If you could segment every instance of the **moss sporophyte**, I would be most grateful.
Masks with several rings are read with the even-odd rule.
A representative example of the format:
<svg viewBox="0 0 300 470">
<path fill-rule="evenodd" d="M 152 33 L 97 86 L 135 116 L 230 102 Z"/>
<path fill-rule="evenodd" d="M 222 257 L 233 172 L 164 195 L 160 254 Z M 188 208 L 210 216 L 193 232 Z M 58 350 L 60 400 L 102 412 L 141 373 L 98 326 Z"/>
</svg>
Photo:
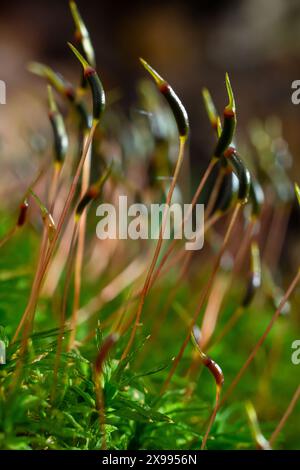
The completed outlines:
<svg viewBox="0 0 300 470">
<path fill-rule="evenodd" d="M 64 65 L 64 75 L 45 64 L 32 61 L 28 66 L 43 94 L 41 105 L 46 120 L 29 144 L 31 158 L 25 173 L 26 159 L 17 169 L 15 197 L 7 198 L 7 182 L 3 180 L 5 206 L 1 215 L 0 336 L 0 449 L 171 449 L 265 449 L 298 446 L 293 431 L 297 425 L 297 405 L 300 395 L 297 374 L 287 374 L 296 364 L 286 364 L 281 349 L 294 330 L 293 317 L 282 313 L 296 310 L 298 295 L 293 295 L 300 281 L 300 269 L 296 254 L 282 272 L 280 261 L 290 216 L 298 215 L 300 188 L 295 183 L 295 194 L 289 176 L 289 161 L 280 118 L 256 119 L 252 126 L 237 122 L 237 108 L 243 107 L 243 99 L 237 101 L 228 75 L 218 77 L 220 89 L 216 95 L 199 84 L 198 99 L 207 115 L 207 122 L 189 121 L 184 93 L 177 89 L 176 76 L 170 82 L 143 59 L 136 58 L 136 73 L 146 75 L 137 86 L 129 80 L 134 103 L 119 91 L 111 90 L 106 96 L 99 74 L 104 66 L 100 48 L 96 58 L 92 37 L 76 3 L 70 1 L 74 45 L 64 46 L 75 75 Z M 197 133 L 206 132 L 206 126 L 212 136 L 212 144 L 201 145 L 201 158 L 188 160 L 196 147 L 188 145 Z M 219 109 L 218 98 L 223 91 L 227 104 Z M 277 376 L 284 377 L 284 383 L 278 385 Z M 288 418 L 292 426 L 286 433 Z M 232 85 L 238 77 L 231 75 Z M 36 171 L 28 177 L 36 163 Z M 239 395 L 233 394 L 239 385 Z"/>
</svg>

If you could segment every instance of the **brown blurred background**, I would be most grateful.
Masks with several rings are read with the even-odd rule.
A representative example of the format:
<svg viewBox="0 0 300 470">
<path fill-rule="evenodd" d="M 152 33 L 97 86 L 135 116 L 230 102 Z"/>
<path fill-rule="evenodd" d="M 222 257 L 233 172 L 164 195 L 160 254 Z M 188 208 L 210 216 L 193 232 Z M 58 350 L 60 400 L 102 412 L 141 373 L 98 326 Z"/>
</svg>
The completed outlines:
<svg viewBox="0 0 300 470">
<path fill-rule="evenodd" d="M 282 120 L 283 134 L 294 160 L 291 171 L 292 179 L 300 181 L 300 107 L 291 103 L 291 82 L 300 78 L 300 4 L 298 0 L 235 0 L 205 1 L 192 3 L 176 1 L 126 2 L 103 2 L 78 0 L 78 6 L 88 26 L 97 54 L 98 67 L 106 89 L 118 87 L 122 90 L 122 103 L 125 110 L 134 102 L 136 93 L 135 85 L 137 78 L 146 76 L 138 61 L 138 56 L 143 56 L 169 80 L 183 100 L 189 113 L 191 124 L 191 161 L 196 174 L 203 170 L 211 151 L 213 139 L 205 114 L 201 96 L 201 87 L 208 86 L 221 112 L 225 104 L 226 94 L 224 80 L 225 71 L 229 72 L 237 101 L 238 121 L 238 139 L 248 142 L 248 125 L 255 116 L 263 119 L 275 114 Z M 30 168 L 30 153 L 26 140 L 27 129 L 48 126 L 47 115 L 43 109 L 45 90 L 41 82 L 26 71 L 26 64 L 32 60 L 44 61 L 72 78 L 74 71 L 74 59 L 65 43 L 72 38 L 74 28 L 67 1 L 14 0 L 10 2 L 1 1 L 0 32 L 0 78 L 7 83 L 7 105 L 0 108 L 1 120 L 0 125 L 2 172 L 3 179 L 10 180 L 10 162 L 17 158 L 19 164 Z M 299 214 L 294 206 L 289 232 L 293 238 L 299 226 Z"/>
<path fill-rule="evenodd" d="M 136 77 L 145 76 L 136 58 L 143 56 L 156 66 L 176 88 L 183 98 L 191 117 L 192 133 L 192 148 L 199 152 L 207 134 L 207 126 L 200 93 L 202 86 L 208 85 L 220 108 L 225 105 L 224 72 L 229 71 L 234 88 L 238 105 L 239 131 L 244 131 L 249 119 L 254 116 L 263 117 L 275 113 L 282 118 L 285 136 L 295 157 L 300 147 L 300 136 L 298 130 L 300 108 L 291 104 L 291 82 L 299 77 L 300 61 L 300 3 L 296 0 L 257 0 L 201 1 L 195 5 L 180 1 L 148 2 L 103 2 L 78 0 L 78 5 L 88 25 L 96 49 L 99 68 L 107 87 L 121 86 L 127 102 L 134 99 Z M 8 108 L 0 110 L 3 117 L 13 105 L 17 105 L 19 95 L 31 87 L 37 86 L 38 82 L 26 72 L 26 63 L 31 60 L 45 61 L 60 69 L 74 68 L 74 60 L 66 45 L 67 40 L 72 39 L 73 25 L 68 9 L 68 1 L 58 0 L 45 1 L 33 0 L 1 2 L 0 33 L 0 49 L 1 79 L 7 82 Z M 22 106 L 23 113 L 28 116 L 28 110 Z"/>
</svg>

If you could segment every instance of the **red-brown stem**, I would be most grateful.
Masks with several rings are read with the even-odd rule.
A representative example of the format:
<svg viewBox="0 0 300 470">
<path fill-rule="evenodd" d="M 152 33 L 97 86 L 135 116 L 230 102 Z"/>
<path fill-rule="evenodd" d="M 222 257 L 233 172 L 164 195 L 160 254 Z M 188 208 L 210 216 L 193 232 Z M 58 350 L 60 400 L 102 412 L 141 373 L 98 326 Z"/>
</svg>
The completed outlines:
<svg viewBox="0 0 300 470">
<path fill-rule="evenodd" d="M 162 273 L 162 269 L 164 266 L 167 260 L 170 256 L 176 245 L 178 240 L 174 239 L 170 244 L 167 250 L 151 279 L 150 287 L 148 288 L 151 288 L 157 279 L 161 274 Z M 217 213 L 216 213 L 205 223 L 204 232 L 205 234 L 209 228 L 215 224 L 221 216 L 223 214 Z M 187 253 L 186 252 L 185 248 L 182 248 L 181 252 L 178 253 L 178 259 L 182 259 L 180 258 L 187 256 L 191 259 L 192 251 Z M 170 263 L 166 269 L 163 273 L 165 274 L 174 263 Z M 177 261 L 177 256 L 176 258 L 176 263 Z"/>
<path fill-rule="evenodd" d="M 273 447 L 274 443 L 289 417 L 290 416 L 300 397 L 300 386 L 298 386 L 284 414 L 281 419 L 276 428 L 272 434 L 269 440 L 270 445 Z"/>
<path fill-rule="evenodd" d="M 59 334 L 57 342 L 57 347 L 53 375 L 53 384 L 51 396 L 51 401 L 53 402 L 55 398 L 59 365 L 61 356 L 63 339 L 65 327 L 66 314 L 67 300 L 72 277 L 73 262 L 74 250 L 76 245 L 76 241 L 78 232 L 78 224 L 76 223 L 74 227 L 69 249 L 69 253 L 66 266 L 66 277 L 65 281 L 61 308 L 60 319 L 60 323 Z"/>
<path fill-rule="evenodd" d="M 60 175 L 61 167 L 56 161 L 54 164 L 53 174 L 51 183 L 49 191 L 48 201 L 49 213 L 53 215 L 54 208 L 55 204 L 55 199 L 57 191 L 59 175 Z"/>
<path fill-rule="evenodd" d="M 42 266 L 42 262 L 44 259 L 44 255 L 47 245 L 47 231 L 43 230 L 42 241 L 40 247 L 37 266 L 36 270 L 28 303 L 12 339 L 12 344 L 16 341 L 19 335 L 21 330 L 25 323 L 27 318 L 30 317 L 32 308 L 35 308 L 35 297 L 38 281 L 39 274 Z"/>
<path fill-rule="evenodd" d="M 219 405 L 221 388 L 217 388 L 216 398 L 216 402 L 212 413 L 210 418 L 206 432 L 202 441 L 201 448 L 201 450 L 204 450 L 205 446 L 206 446 L 207 440 L 213 424 L 215 420 L 218 411 Z"/>
<path fill-rule="evenodd" d="M 36 277 L 32 289 L 29 301 L 20 323 L 24 323 L 32 306 L 35 310 L 38 295 L 55 249 L 58 238 L 61 232 L 68 212 L 74 197 L 77 185 L 83 166 L 87 154 L 96 128 L 98 123 L 94 122 L 87 139 L 74 177 L 62 212 L 58 223 L 57 228 L 46 255 L 45 260 L 41 269 L 36 271 Z M 19 325 L 12 341 L 15 342 L 18 336 L 20 329 L 20 325 Z"/>
<path fill-rule="evenodd" d="M 253 234 L 253 229 L 256 223 L 256 219 L 251 219 L 246 229 L 246 231 L 243 237 L 243 240 L 241 245 L 236 255 L 233 270 L 233 277 L 240 272 L 242 263 L 244 259 L 251 239 Z"/>
<path fill-rule="evenodd" d="M 76 335 L 78 312 L 80 304 L 80 299 L 81 285 L 82 275 L 81 277 L 82 270 L 84 251 L 86 228 L 86 211 L 84 211 L 80 218 L 79 225 L 77 248 L 75 261 L 74 282 L 74 293 L 73 306 L 71 320 L 71 329 L 68 349 L 71 350 L 74 346 Z M 83 167 L 81 190 L 81 196 L 82 198 L 88 189 L 90 177 L 91 157 L 91 152 L 89 151 Z"/>
<path fill-rule="evenodd" d="M 286 292 L 281 301 L 276 311 L 270 321 L 268 325 L 263 334 L 258 341 L 244 364 L 232 382 L 226 393 L 223 398 L 222 402 L 220 404 L 220 408 L 231 394 L 238 384 L 240 380 L 255 357 L 258 351 L 265 341 L 275 322 L 279 316 L 284 306 L 300 280 L 300 267 L 297 273 Z"/>
<path fill-rule="evenodd" d="M 166 209 L 164 210 L 162 223 L 157 244 L 155 250 L 153 258 L 149 269 L 146 278 L 141 295 L 140 300 L 137 311 L 136 318 L 128 343 L 122 355 L 121 360 L 124 360 L 130 350 L 136 335 L 137 329 L 139 327 L 140 323 L 141 316 L 144 304 L 151 280 L 152 275 L 158 258 L 163 241 L 163 236 L 165 229 L 166 222 L 166 218 L 178 177 L 183 161 L 185 148 L 186 138 L 181 136 L 179 143 L 179 150 L 178 157 L 173 176 L 170 188 L 167 195 L 166 202 Z"/>
<path fill-rule="evenodd" d="M 191 215 L 192 211 L 195 206 L 200 195 L 209 176 L 216 163 L 216 160 L 211 160 L 203 176 L 200 181 L 192 200 L 190 205 L 189 210 L 185 218 L 182 222 L 181 228 L 184 225 Z M 152 277 L 151 282 L 149 288 L 150 289 L 157 278 L 163 266 L 167 260 L 174 249 L 176 245 L 179 240 L 174 239 L 169 246 L 169 247 L 158 266 Z"/>
<path fill-rule="evenodd" d="M 174 361 L 171 369 L 164 384 L 163 385 L 160 392 L 161 396 L 165 392 L 173 376 L 182 357 L 189 342 L 191 334 L 199 316 L 201 312 L 202 308 L 212 286 L 220 264 L 221 259 L 227 247 L 228 242 L 234 226 L 241 207 L 241 203 L 238 203 L 234 210 L 228 227 L 220 250 L 214 265 L 214 267 L 209 279 L 204 289 L 201 293 L 200 301 L 196 309 L 191 322 L 186 336 L 179 352 Z"/>
</svg>

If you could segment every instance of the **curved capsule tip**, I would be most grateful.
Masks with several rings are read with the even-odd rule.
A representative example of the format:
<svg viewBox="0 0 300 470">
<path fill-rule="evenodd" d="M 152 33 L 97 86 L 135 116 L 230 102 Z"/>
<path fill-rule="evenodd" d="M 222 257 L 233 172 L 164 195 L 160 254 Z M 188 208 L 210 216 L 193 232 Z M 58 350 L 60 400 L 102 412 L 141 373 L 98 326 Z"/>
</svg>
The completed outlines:
<svg viewBox="0 0 300 470">
<path fill-rule="evenodd" d="M 90 70 L 94 70 L 87 61 L 73 45 L 72 43 L 68 42 L 68 45 L 77 58 L 80 62 L 84 70 L 84 73 L 88 73 Z"/>
<path fill-rule="evenodd" d="M 174 116 L 177 125 L 180 138 L 183 142 L 187 139 L 189 132 L 189 122 L 187 113 L 185 108 L 177 95 L 169 84 L 143 59 L 140 58 L 141 63 L 154 79 L 160 91 L 167 101 Z"/>
<path fill-rule="evenodd" d="M 76 28 L 75 34 L 75 38 L 76 38 L 80 41 L 87 59 L 94 68 L 96 64 L 94 49 L 91 42 L 89 33 L 87 28 L 81 16 L 75 1 L 71 0 L 69 3 L 70 9 Z"/>
<path fill-rule="evenodd" d="M 60 93 L 68 98 L 72 103 L 75 99 L 75 91 L 73 85 L 69 82 L 60 74 L 56 72 L 46 65 L 36 62 L 30 62 L 27 67 L 28 71 L 40 77 L 47 79 L 54 88 Z"/>
<path fill-rule="evenodd" d="M 119 333 L 115 332 L 108 335 L 103 342 L 103 343 L 99 351 L 95 361 L 95 369 L 96 373 L 101 373 L 102 371 L 103 365 L 111 349 L 116 343 L 119 339 Z"/>
<path fill-rule="evenodd" d="M 150 74 L 153 78 L 158 86 L 160 87 L 168 83 L 148 64 L 143 58 L 139 58 L 139 59 L 141 63 L 144 67 Z"/>
<path fill-rule="evenodd" d="M 214 130 L 216 130 L 218 137 L 219 137 L 222 131 L 222 127 L 220 118 L 218 114 L 215 106 L 210 93 L 208 89 L 205 86 L 202 90 L 202 94 L 206 111 L 210 122 Z"/>
<path fill-rule="evenodd" d="M 86 60 L 74 46 L 70 43 L 68 43 L 69 47 L 80 62 L 83 68 L 84 73 L 84 77 L 86 78 L 89 83 L 91 89 L 93 100 L 93 120 L 94 124 L 99 124 L 100 117 L 103 112 L 105 108 L 105 93 L 102 84 L 96 71 Z"/>
<path fill-rule="evenodd" d="M 261 269 L 261 265 L 260 252 L 258 244 L 255 240 L 251 244 L 251 272 L 245 294 L 241 303 L 242 307 L 247 307 L 252 301 L 257 291 L 260 287 L 262 282 Z"/>
<path fill-rule="evenodd" d="M 224 113 L 229 114 L 236 114 L 236 106 L 233 92 L 230 81 L 228 73 L 226 71 L 225 77 L 226 87 L 229 100 L 229 102 L 225 109 Z"/>
</svg>

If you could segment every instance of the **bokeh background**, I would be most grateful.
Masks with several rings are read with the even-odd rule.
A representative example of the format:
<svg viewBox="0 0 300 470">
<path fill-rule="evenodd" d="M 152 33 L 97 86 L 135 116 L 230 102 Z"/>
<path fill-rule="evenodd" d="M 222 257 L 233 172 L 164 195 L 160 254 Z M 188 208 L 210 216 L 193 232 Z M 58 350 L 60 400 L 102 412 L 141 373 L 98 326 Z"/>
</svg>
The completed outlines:
<svg viewBox="0 0 300 470">
<path fill-rule="evenodd" d="M 300 105 L 291 104 L 292 82 L 300 78 L 300 0 L 208 0 L 190 3 L 186 1 L 139 1 L 122 2 L 87 0 L 76 1 L 90 32 L 97 55 L 97 67 L 106 90 L 116 92 L 119 106 L 127 117 L 137 101 L 137 82 L 146 75 L 138 60 L 141 55 L 158 70 L 172 85 L 186 106 L 191 123 L 190 152 L 191 195 L 208 163 L 214 144 L 214 136 L 205 113 L 201 92 L 203 85 L 209 88 L 221 114 L 226 103 L 225 72 L 229 73 L 237 104 L 237 145 L 251 167 L 251 159 L 258 157 L 252 129 L 261 130 L 259 141 L 265 153 L 276 154 L 277 161 L 283 163 L 291 184 L 296 180 L 300 185 Z M 38 147 L 51 147 L 51 132 L 47 112 L 45 82 L 29 73 L 27 69 L 28 63 L 33 60 L 46 63 L 62 73 L 70 80 L 78 83 L 79 67 L 66 43 L 73 38 L 74 27 L 67 0 L 13 0 L 9 2 L 0 0 L 0 80 L 5 80 L 7 87 L 7 104 L 0 107 L 0 214 L 15 214 L 22 195 L 40 166 Z M 281 400 L 282 412 L 290 397 L 298 369 L 290 363 L 290 342 L 299 337 L 299 316 L 296 307 L 286 336 L 278 329 L 278 343 L 285 350 L 280 375 L 270 367 L 272 356 L 263 366 L 265 370 L 258 388 L 258 411 L 264 417 L 274 419 L 273 401 L 277 405 Z M 292 209 L 272 227 L 272 217 L 265 219 L 263 229 L 268 233 L 269 257 L 272 258 L 272 239 L 282 238 L 281 253 L 271 271 L 280 286 L 287 287 L 299 266 L 300 212 L 294 196 L 291 205 L 275 199 L 275 210 L 283 204 Z M 299 412 L 286 428 L 289 448 L 299 448 Z M 257 335 L 249 315 L 247 329 L 249 348 Z M 254 308 L 257 317 L 253 324 L 263 328 L 261 304 L 256 304 Z M 274 383 L 264 391 L 263 378 L 274 372 Z M 294 306 L 300 305 L 300 288 L 294 292 Z M 101 249 L 94 264 L 98 269 L 99 259 L 105 257 Z M 233 355 L 239 349 L 234 345 L 230 345 Z M 231 367 L 226 355 L 225 367 Z M 240 241 L 238 233 L 235 241 L 237 247 Z M 238 335 L 242 346 L 245 338 Z M 278 344 L 274 342 L 275 353 Z"/>
<path fill-rule="evenodd" d="M 208 86 L 213 95 L 218 107 L 222 111 L 226 98 L 224 79 L 225 71 L 229 72 L 236 96 L 238 116 L 238 140 L 249 146 L 249 128 L 254 119 L 266 119 L 275 115 L 279 118 L 288 155 L 294 158 L 289 170 L 293 180 L 300 180 L 300 107 L 291 103 L 291 83 L 300 75 L 300 3 L 296 0 L 244 0 L 188 2 L 178 1 L 111 2 L 79 1 L 78 5 L 87 24 L 96 50 L 98 67 L 106 89 L 118 89 L 125 113 L 136 99 L 136 81 L 145 74 L 137 58 L 142 55 L 162 73 L 172 84 L 185 103 L 190 117 L 192 133 L 190 142 L 192 174 L 197 176 L 206 165 L 212 149 L 213 137 L 207 121 L 201 96 L 202 86 Z M 45 89 L 40 80 L 30 74 L 25 68 L 30 60 L 46 62 L 72 79 L 79 70 L 74 65 L 74 59 L 66 44 L 73 34 L 73 22 L 68 10 L 68 1 L 54 0 L 50 2 L 35 0 L 15 1 L 1 3 L 0 28 L 0 78 L 7 83 L 7 105 L 0 107 L 1 169 L 0 205 L 12 204 L 17 193 L 13 190 L 19 185 L 14 172 L 15 165 L 27 167 L 28 175 L 32 172 L 28 133 L 49 126 L 45 111 Z M 289 224 L 288 236 L 286 245 L 294 246 L 293 241 L 299 234 L 299 215 L 295 204 Z M 286 255 L 297 262 L 297 249 L 285 250 L 282 263 L 286 261 Z"/>
</svg>

